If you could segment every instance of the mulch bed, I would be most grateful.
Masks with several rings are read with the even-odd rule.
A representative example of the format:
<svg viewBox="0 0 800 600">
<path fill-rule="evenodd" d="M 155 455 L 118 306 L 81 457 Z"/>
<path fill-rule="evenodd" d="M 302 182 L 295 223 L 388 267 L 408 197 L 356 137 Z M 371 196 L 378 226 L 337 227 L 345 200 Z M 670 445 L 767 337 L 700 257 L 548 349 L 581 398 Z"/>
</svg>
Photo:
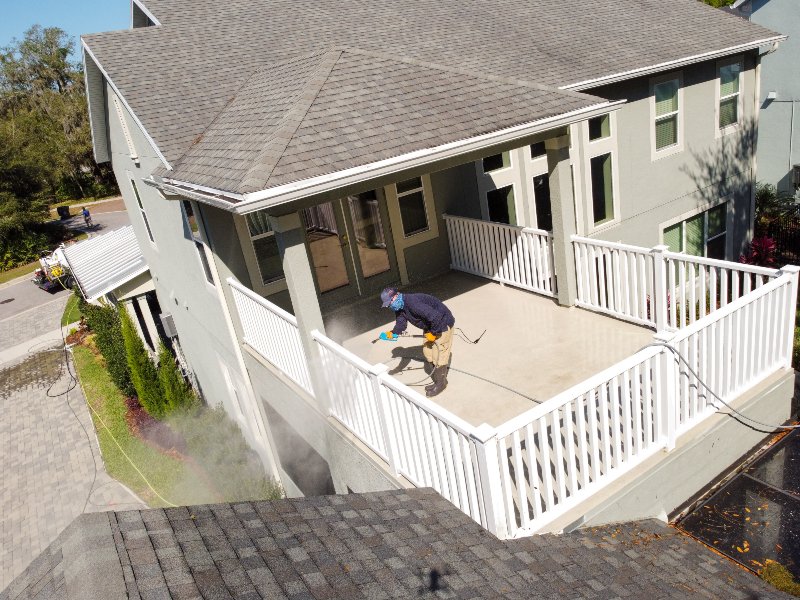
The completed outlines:
<svg viewBox="0 0 800 600">
<path fill-rule="evenodd" d="M 125 417 L 130 431 L 136 436 L 161 451 L 183 460 L 187 450 L 186 443 L 182 436 L 171 429 L 168 425 L 153 418 L 141 406 L 137 398 L 130 397 L 125 399 L 127 410 Z"/>
</svg>

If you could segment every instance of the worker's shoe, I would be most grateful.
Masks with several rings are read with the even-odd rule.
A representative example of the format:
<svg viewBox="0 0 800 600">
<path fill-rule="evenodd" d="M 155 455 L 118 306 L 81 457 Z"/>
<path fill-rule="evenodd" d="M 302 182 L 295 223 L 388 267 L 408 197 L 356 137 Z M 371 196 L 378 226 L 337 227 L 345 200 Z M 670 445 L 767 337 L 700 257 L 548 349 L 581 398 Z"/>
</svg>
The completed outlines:
<svg viewBox="0 0 800 600">
<path fill-rule="evenodd" d="M 435 396 L 442 392 L 447 387 L 447 378 L 446 378 L 448 367 L 445 366 L 441 367 L 436 367 L 432 375 L 433 384 L 429 386 L 426 386 L 426 396 L 431 397 Z"/>
</svg>

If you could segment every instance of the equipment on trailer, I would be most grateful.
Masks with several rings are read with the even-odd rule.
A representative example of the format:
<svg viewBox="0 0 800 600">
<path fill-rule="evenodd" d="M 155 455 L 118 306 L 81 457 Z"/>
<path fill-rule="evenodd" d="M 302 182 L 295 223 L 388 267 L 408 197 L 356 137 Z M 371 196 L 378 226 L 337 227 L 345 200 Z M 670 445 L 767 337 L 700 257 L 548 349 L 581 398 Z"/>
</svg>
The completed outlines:
<svg viewBox="0 0 800 600">
<path fill-rule="evenodd" d="M 52 254 L 44 255 L 40 258 L 40 268 L 35 271 L 33 279 L 34 284 L 46 291 L 52 292 L 62 289 L 69 289 L 73 285 L 74 281 L 63 251 L 63 245 L 60 245 Z"/>
</svg>

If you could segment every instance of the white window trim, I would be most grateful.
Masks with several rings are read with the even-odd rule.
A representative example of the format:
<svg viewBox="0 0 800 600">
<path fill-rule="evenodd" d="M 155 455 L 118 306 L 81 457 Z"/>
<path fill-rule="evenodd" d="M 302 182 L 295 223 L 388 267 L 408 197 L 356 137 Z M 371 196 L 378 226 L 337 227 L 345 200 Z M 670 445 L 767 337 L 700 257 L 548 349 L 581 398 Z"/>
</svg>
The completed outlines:
<svg viewBox="0 0 800 600">
<path fill-rule="evenodd" d="M 391 184 L 382 188 L 386 199 L 387 207 L 398 269 L 402 283 L 408 283 L 409 279 L 405 259 L 405 250 L 418 244 L 430 241 L 439 237 L 439 224 L 430 176 L 426 174 L 420 176 L 422 186 L 426 217 L 428 221 L 428 229 L 405 237 L 398 196 L 395 184 Z"/>
<path fill-rule="evenodd" d="M 208 288 L 214 289 L 220 284 L 215 275 L 215 270 L 211 267 L 213 259 L 213 254 L 210 249 L 209 244 L 209 239 L 204 221 L 198 205 L 194 200 L 183 199 L 180 203 L 180 209 L 183 220 L 190 233 L 192 243 L 195 249 L 195 253 L 203 252 L 208 265 L 209 274 L 212 277 L 210 282 L 199 254 L 197 257 L 198 264 L 202 277 Z M 197 236 L 192 232 L 188 217 L 185 210 L 184 202 L 189 202 L 191 206 L 197 224 L 198 232 Z M 200 247 L 196 246 L 199 242 Z"/>
<path fill-rule="evenodd" d="M 517 226 L 525 226 L 529 223 L 530 215 L 524 212 L 525 202 L 522 191 L 527 189 L 524 179 L 525 175 L 525 166 L 531 161 L 529 144 L 519 148 L 508 150 L 510 166 L 487 173 L 483 171 L 483 159 L 478 159 L 475 163 L 480 203 L 481 219 L 489 221 L 488 192 L 505 187 L 512 187 L 514 196 L 515 210 Z"/>
<path fill-rule="evenodd" d="M 617 125 L 615 112 L 609 114 L 610 120 L 610 136 L 589 142 L 589 126 L 587 121 L 577 124 L 576 128 L 579 132 L 584 150 L 583 155 L 583 181 L 585 192 L 585 229 L 588 235 L 592 235 L 614 227 L 621 222 L 620 206 L 621 208 L 619 181 L 619 155 L 616 131 Z M 591 159 L 604 154 L 611 154 L 612 166 L 612 191 L 613 197 L 612 202 L 613 218 L 595 224 L 594 220 L 593 207 L 588 205 L 593 201 L 591 174 Z"/>
<path fill-rule="evenodd" d="M 240 242 L 252 289 L 257 293 L 265 297 L 284 291 L 288 289 L 285 277 L 268 283 L 264 285 L 253 244 L 253 236 L 251 238 L 245 215 L 234 215 L 234 222 Z M 260 235 L 255 237 L 264 237 L 267 235 Z"/>
<path fill-rule="evenodd" d="M 705 204 L 659 224 L 659 243 L 664 244 L 664 234 L 665 230 L 675 225 L 721 205 L 727 203 L 726 220 L 726 227 L 725 231 L 726 235 L 730 233 L 726 239 L 726 248 L 725 252 L 727 261 L 733 254 L 733 242 L 734 216 L 733 203 L 734 197 L 732 193 L 713 202 Z M 707 252 L 706 247 L 708 243 L 708 228 L 707 219 L 704 219 L 703 229 L 704 241 L 704 257 Z M 685 250 L 679 252 L 685 255 Z M 682 241 L 685 248 L 685 239 Z M 711 239 L 716 239 L 720 234 Z M 681 235 L 686 235 L 683 231 Z"/>
<path fill-rule="evenodd" d="M 127 178 L 129 183 L 135 204 L 141 217 L 144 228 L 152 248 L 157 249 L 157 245 L 155 241 L 152 229 L 152 226 L 146 212 L 139 187 L 136 183 L 136 178 L 130 171 L 126 171 Z"/>
<path fill-rule="evenodd" d="M 744 64 L 743 57 L 739 56 L 717 61 L 716 67 L 715 104 L 715 119 L 714 123 L 715 137 L 718 138 L 731 134 L 738 131 L 743 115 L 743 82 Z M 738 63 L 739 67 L 737 101 L 737 121 L 725 127 L 720 127 L 720 105 L 723 98 L 721 95 L 721 81 L 720 72 L 722 67 L 733 65 Z M 734 95 L 730 95 L 725 97 L 726 99 Z"/>
<path fill-rule="evenodd" d="M 678 72 L 650 79 L 650 130 L 651 152 L 651 160 L 655 161 L 665 157 L 684 151 L 684 96 L 683 77 L 682 72 Z M 656 114 L 656 108 L 655 89 L 656 85 L 670 81 L 678 81 L 678 87 L 677 93 L 678 97 L 678 110 L 674 113 L 658 116 Z M 655 127 L 657 119 L 663 119 L 669 115 L 677 114 L 677 142 L 661 149 L 656 149 L 656 138 Z"/>
</svg>

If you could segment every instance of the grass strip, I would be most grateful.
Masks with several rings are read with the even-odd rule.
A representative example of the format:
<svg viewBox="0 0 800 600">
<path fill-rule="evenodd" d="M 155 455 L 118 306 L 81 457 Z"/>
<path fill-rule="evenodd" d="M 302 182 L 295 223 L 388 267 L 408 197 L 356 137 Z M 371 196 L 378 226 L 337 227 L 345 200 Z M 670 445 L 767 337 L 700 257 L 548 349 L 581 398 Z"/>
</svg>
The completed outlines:
<svg viewBox="0 0 800 600">
<path fill-rule="evenodd" d="M 79 298 L 73 293 L 68 300 L 63 313 L 61 321 L 61 326 L 63 327 L 72 323 L 79 321 L 83 316 L 80 306 Z"/>
<path fill-rule="evenodd" d="M 183 461 L 158 451 L 135 436 L 129 430 L 125 417 L 127 410 L 123 396 L 112 382 L 100 358 L 83 346 L 77 346 L 72 350 L 77 373 L 83 387 L 87 400 L 102 419 L 105 427 L 91 410 L 92 415 L 107 473 L 130 488 L 151 507 L 162 507 L 166 504 L 154 494 L 114 441 L 113 437 L 161 496 L 176 505 L 186 505 L 213 502 L 217 497 Z"/>
<path fill-rule="evenodd" d="M 35 270 L 40 266 L 38 260 L 30 263 L 22 265 L 0 272 L 0 284 L 5 283 L 14 279 L 27 275 L 32 275 Z"/>
</svg>

